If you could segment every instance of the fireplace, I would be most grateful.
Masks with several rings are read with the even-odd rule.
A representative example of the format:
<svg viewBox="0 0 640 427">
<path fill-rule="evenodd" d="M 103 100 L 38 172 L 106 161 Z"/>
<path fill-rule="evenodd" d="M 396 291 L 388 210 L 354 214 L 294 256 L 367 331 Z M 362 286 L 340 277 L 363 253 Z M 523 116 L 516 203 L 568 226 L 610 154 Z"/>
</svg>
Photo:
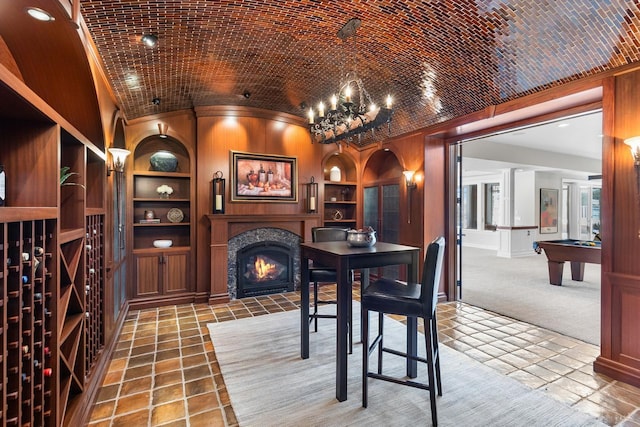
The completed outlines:
<svg viewBox="0 0 640 427">
<path fill-rule="evenodd" d="M 231 299 L 263 295 L 291 291 L 299 288 L 300 278 L 300 237 L 296 234 L 289 231 L 275 227 L 263 227 L 245 231 L 229 239 L 228 246 L 227 276 L 228 292 Z"/>
<path fill-rule="evenodd" d="M 210 293 L 209 304 L 222 303 L 237 298 L 237 270 L 238 266 L 237 259 L 238 251 L 247 246 L 263 242 L 275 242 L 292 249 L 293 265 L 293 282 L 294 290 L 300 288 L 300 242 L 305 241 L 311 241 L 311 229 L 322 224 L 320 216 L 316 214 L 279 214 L 249 215 L 207 214 L 210 224 Z"/>
<path fill-rule="evenodd" d="M 294 257 L 292 248 L 278 242 L 267 241 L 248 245 L 237 252 L 237 297 L 239 298 L 291 291 L 294 291 Z"/>
</svg>

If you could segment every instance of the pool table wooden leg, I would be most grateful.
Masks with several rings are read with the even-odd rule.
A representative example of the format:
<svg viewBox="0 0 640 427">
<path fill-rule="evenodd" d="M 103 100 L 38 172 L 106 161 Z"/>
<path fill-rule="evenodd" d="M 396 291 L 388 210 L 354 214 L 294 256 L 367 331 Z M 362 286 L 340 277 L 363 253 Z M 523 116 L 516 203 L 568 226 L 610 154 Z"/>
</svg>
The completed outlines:
<svg viewBox="0 0 640 427">
<path fill-rule="evenodd" d="M 559 286 L 562 285 L 562 278 L 563 272 L 564 262 L 548 261 L 549 278 L 550 284 Z"/>
<path fill-rule="evenodd" d="M 570 264 L 571 264 L 571 268 L 572 280 L 579 281 L 583 281 L 585 264 L 584 262 L 571 261 Z"/>
</svg>

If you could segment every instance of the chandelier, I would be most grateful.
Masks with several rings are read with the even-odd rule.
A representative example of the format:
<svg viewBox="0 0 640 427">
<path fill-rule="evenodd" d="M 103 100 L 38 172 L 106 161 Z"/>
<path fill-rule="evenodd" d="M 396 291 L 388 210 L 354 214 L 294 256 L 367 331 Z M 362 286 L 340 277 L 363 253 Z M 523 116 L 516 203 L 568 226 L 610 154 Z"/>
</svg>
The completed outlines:
<svg viewBox="0 0 640 427">
<path fill-rule="evenodd" d="M 347 145 L 357 135 L 360 143 L 364 134 L 369 131 L 375 138 L 375 130 L 380 128 L 386 123 L 390 134 L 393 111 L 392 106 L 392 97 L 388 95 L 383 106 L 376 105 L 365 88 L 362 80 L 355 71 L 348 71 L 338 89 L 338 93 L 332 96 L 329 104 L 326 108 L 324 103 L 320 102 L 317 108 L 317 112 L 312 108 L 308 111 L 309 127 L 312 138 L 312 142 L 316 141 L 325 144 L 338 143 L 343 139 Z M 353 18 L 346 23 L 338 32 L 338 36 L 344 43 L 350 36 L 355 38 L 355 34 L 361 23 L 361 19 Z"/>
</svg>

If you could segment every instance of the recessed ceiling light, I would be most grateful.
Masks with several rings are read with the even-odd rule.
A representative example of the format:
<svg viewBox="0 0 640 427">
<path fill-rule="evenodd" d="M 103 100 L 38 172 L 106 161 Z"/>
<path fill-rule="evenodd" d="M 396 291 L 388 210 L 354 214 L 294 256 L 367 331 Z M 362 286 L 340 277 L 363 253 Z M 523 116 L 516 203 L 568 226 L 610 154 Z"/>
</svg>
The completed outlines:
<svg viewBox="0 0 640 427">
<path fill-rule="evenodd" d="M 152 48 L 156 46 L 158 42 L 158 38 L 156 35 L 150 34 L 146 34 L 142 36 L 141 40 L 144 45 L 150 48 Z"/>
<path fill-rule="evenodd" d="M 562 123 L 557 126 L 560 128 L 562 128 L 570 126 L 570 124 L 568 123 Z"/>
<path fill-rule="evenodd" d="M 47 22 L 54 21 L 55 19 L 52 15 L 45 11 L 39 8 L 35 7 L 30 7 L 26 8 L 26 10 L 29 15 L 35 19 L 39 20 L 40 21 Z"/>
</svg>

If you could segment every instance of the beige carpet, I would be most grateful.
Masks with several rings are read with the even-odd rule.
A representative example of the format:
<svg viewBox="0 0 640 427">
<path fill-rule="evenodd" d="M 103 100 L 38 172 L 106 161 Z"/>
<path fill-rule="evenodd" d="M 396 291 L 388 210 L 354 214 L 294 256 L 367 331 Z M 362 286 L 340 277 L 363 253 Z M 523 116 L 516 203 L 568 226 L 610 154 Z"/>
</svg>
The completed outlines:
<svg viewBox="0 0 640 427">
<path fill-rule="evenodd" d="M 462 301 L 504 315 L 597 345 L 600 345 L 600 264 L 585 264 L 584 282 L 572 281 L 569 263 L 565 263 L 562 286 L 549 285 L 547 258 L 545 254 L 535 254 L 532 248 L 532 256 L 520 258 L 498 258 L 495 251 L 463 247 Z"/>
<path fill-rule="evenodd" d="M 369 408 L 361 408 L 361 344 L 354 345 L 354 354 L 349 356 L 348 401 L 338 402 L 335 398 L 335 322 L 330 320 L 322 322 L 319 332 L 310 334 L 310 359 L 300 359 L 299 310 L 208 325 L 219 364 L 235 411 L 241 427 L 262 426 L 405 426 L 430 425 L 431 418 L 427 392 L 371 379 L 369 389 Z M 574 410 L 539 391 L 530 389 L 515 380 L 508 378 L 454 350 L 442 345 L 443 396 L 438 399 L 438 413 L 440 425 L 449 426 L 587 426 L 604 425 L 586 414 Z M 403 348 L 405 329 L 401 323 L 389 319 L 386 325 L 385 341 Z M 404 370 L 403 359 L 385 354 L 385 370 L 400 372 Z M 359 304 L 354 302 L 354 320 L 359 318 Z M 421 348 L 425 340 L 420 336 Z"/>
</svg>

